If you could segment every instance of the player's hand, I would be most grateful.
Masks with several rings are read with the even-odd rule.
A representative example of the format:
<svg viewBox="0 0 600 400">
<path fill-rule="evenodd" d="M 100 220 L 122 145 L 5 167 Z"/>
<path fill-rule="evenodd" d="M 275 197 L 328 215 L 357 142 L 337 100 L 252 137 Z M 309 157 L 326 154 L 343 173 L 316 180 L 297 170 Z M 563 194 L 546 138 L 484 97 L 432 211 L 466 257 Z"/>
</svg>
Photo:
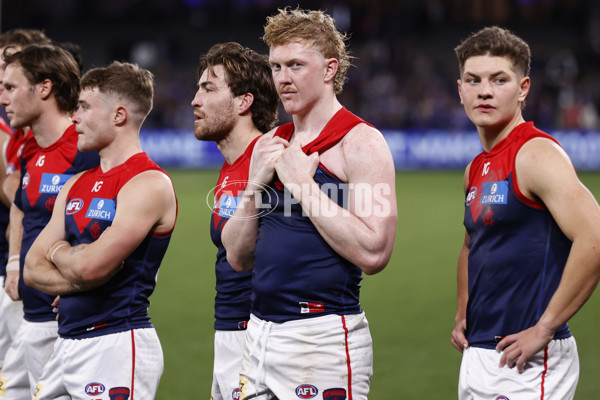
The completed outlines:
<svg viewBox="0 0 600 400">
<path fill-rule="evenodd" d="M 454 329 L 451 336 L 451 342 L 452 346 L 456 348 L 460 352 L 462 353 L 464 349 L 468 348 L 468 342 L 465 335 L 466 327 L 466 319 L 462 319 L 459 321 L 457 321 Z"/>
<path fill-rule="evenodd" d="M 289 146 L 289 142 L 279 137 L 262 137 L 256 144 L 252 155 L 249 172 L 249 181 L 247 186 L 247 190 L 261 190 L 273 180 L 275 172 L 275 163 L 280 157 L 284 149 Z"/>
<path fill-rule="evenodd" d="M 51 305 L 53 308 L 52 310 L 56 315 L 55 319 L 58 321 L 59 317 L 58 310 L 60 300 L 60 296 L 56 296 Z"/>
<path fill-rule="evenodd" d="M 11 299 L 15 301 L 21 300 L 18 289 L 19 277 L 19 271 L 7 271 L 7 274 L 5 284 L 5 288 L 6 292 Z"/>
<path fill-rule="evenodd" d="M 319 157 L 317 153 L 314 153 L 308 156 L 304 153 L 299 143 L 292 143 L 282 152 L 281 156 L 276 162 L 275 169 L 281 182 L 287 187 L 291 184 L 299 184 L 307 179 L 312 179 L 319 165 Z"/>
<path fill-rule="evenodd" d="M 499 365 L 500 369 L 506 365 L 510 368 L 516 367 L 520 374 L 524 371 L 526 362 L 537 353 L 544 349 L 553 338 L 554 333 L 536 324 L 535 326 L 515 334 L 507 336 L 499 342 L 495 349 L 498 351 L 503 351 Z"/>
</svg>

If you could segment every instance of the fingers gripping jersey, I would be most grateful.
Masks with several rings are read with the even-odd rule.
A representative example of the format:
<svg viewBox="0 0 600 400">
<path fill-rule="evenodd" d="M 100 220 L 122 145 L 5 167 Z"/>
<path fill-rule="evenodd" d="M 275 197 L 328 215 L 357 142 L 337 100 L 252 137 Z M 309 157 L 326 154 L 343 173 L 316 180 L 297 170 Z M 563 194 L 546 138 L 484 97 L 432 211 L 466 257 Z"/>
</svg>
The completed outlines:
<svg viewBox="0 0 600 400">
<path fill-rule="evenodd" d="M 252 312 L 262 319 L 279 323 L 295 319 L 333 314 L 355 314 L 361 312 L 359 295 L 362 273 L 360 269 L 336 253 L 325 241 L 297 202 L 293 201 L 290 193 L 285 191 L 279 182 L 275 182 L 270 189 L 263 192 L 263 202 L 268 210 L 260 215 L 258 236 L 256 245 L 253 281 Z M 355 126 L 365 122 L 343 108 L 335 114 L 315 140 L 303 147 L 304 153 L 323 152 L 337 143 Z M 324 192 L 340 206 L 344 206 L 347 193 L 346 185 L 320 165 L 314 178 Z M 275 134 L 289 140 L 294 130 L 293 124 L 285 124 Z"/>
<path fill-rule="evenodd" d="M 14 204 L 24 213 L 23 222 L 23 235 L 21 247 L 20 261 L 21 275 L 23 271 L 25 257 L 29 249 L 38 235 L 50 220 L 56 197 L 63 185 L 72 176 L 87 169 L 99 166 L 99 157 L 97 151 L 87 152 L 80 152 L 77 148 L 78 134 L 75 129 L 75 125 L 71 125 L 56 142 L 45 148 L 40 147 L 33 136 L 26 141 L 21 158 L 21 184 L 16 193 Z M 24 279 L 19 279 L 19 292 L 23 301 L 24 315 L 26 320 L 33 322 L 53 321 L 56 317 L 51 305 L 54 298 L 24 284 Z"/>
<path fill-rule="evenodd" d="M 126 258 L 123 268 L 107 283 L 95 289 L 61 297 L 59 308 L 59 336 L 66 338 L 81 338 L 98 336 L 138 328 L 152 327 L 147 311 L 150 296 L 154 291 L 158 269 L 166 251 L 171 237 L 171 231 L 165 234 L 149 234 L 134 252 Z M 145 171 L 157 170 L 167 174 L 143 153 L 138 153 L 130 158 L 124 163 L 104 173 L 98 167 L 84 173 L 74 184 L 69 191 L 65 212 L 65 221 L 66 239 L 72 246 L 95 241 L 112 223 L 118 206 L 117 196 L 121 188 L 132 178 Z"/>
<path fill-rule="evenodd" d="M 489 152 L 478 155 L 471 164 L 465 204 L 464 224 L 470 237 L 468 273 L 467 338 L 470 344 L 477 347 L 496 348 L 495 337 L 516 333 L 535 325 L 546 308 L 559 283 L 572 244 L 560 230 L 549 211 L 541 204 L 527 198 L 521 193 L 517 184 L 515 161 L 517 153 L 523 144 L 535 137 L 554 139 L 534 127 L 532 123 L 524 123 L 518 126 Z M 561 339 L 571 335 L 566 324 L 556 330 L 555 339 Z"/>
<path fill-rule="evenodd" d="M 257 141 L 258 136 L 248 147 L 244 153 L 230 166 L 226 161 L 221 170 L 214 192 L 214 205 L 211 220 L 211 238 L 217 249 L 217 257 L 215 266 L 216 280 L 215 317 L 215 330 L 232 330 L 245 329 L 250 313 L 251 278 L 253 272 L 236 272 L 227 261 L 226 252 L 221 240 L 221 233 L 225 224 L 235 211 L 248 181 L 248 174 L 252 152 Z"/>
</svg>

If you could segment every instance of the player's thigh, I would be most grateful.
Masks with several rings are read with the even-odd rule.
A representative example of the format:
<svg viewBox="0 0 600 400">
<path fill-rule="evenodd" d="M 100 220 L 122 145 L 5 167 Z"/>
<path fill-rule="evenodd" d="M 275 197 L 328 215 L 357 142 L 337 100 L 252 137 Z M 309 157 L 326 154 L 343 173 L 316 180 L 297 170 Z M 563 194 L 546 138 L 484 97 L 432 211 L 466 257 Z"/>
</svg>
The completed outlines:
<svg viewBox="0 0 600 400">
<path fill-rule="evenodd" d="M 256 332 L 246 340 L 249 352 L 245 357 L 243 377 L 248 382 L 243 382 L 255 392 L 268 388 L 279 398 L 310 398 L 318 395 L 341 396 L 345 395 L 354 399 L 366 399 L 368 394 L 373 365 L 372 341 L 366 317 L 362 314 L 344 316 L 332 315 L 273 325 L 268 333 L 264 354 L 261 350 L 262 344 L 254 345 Z"/>
<path fill-rule="evenodd" d="M 239 382 L 245 334 L 245 330 L 241 331 L 216 331 L 214 341 L 214 351 L 213 380 L 211 394 L 213 400 L 236 400 L 240 397 L 239 390 Z"/>
<path fill-rule="evenodd" d="M 154 328 L 138 329 L 91 338 L 69 340 L 64 352 L 65 361 L 63 368 L 65 387 L 72 399 L 81 400 L 89 400 L 92 395 L 94 399 L 109 400 L 120 397 L 127 398 L 150 399 L 154 398 L 163 370 L 164 364 L 162 349 Z"/>
<path fill-rule="evenodd" d="M 472 347 L 464 351 L 459 378 L 459 400 L 475 400 L 501 397 L 538 400 L 544 394 L 544 400 L 567 400 L 573 398 L 579 374 L 579 365 L 575 340 L 569 338 L 560 340 L 553 340 L 546 348 L 535 355 L 527 362 L 523 373 L 519 373 L 516 368 L 498 367 L 502 354 L 492 349 L 485 349 Z"/>
</svg>

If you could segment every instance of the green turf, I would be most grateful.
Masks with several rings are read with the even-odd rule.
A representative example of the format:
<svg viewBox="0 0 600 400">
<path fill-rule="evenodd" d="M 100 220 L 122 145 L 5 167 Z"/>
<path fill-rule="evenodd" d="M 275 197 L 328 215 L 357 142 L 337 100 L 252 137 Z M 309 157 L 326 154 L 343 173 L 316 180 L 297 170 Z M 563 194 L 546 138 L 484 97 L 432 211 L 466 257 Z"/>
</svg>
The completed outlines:
<svg viewBox="0 0 600 400">
<path fill-rule="evenodd" d="M 361 299 L 369 321 L 374 342 L 374 374 L 369 398 L 374 400 L 411 399 L 427 400 L 456 398 L 460 354 L 449 344 L 455 310 L 455 271 L 457 254 L 464 234 L 462 223 L 462 172 L 398 172 L 397 179 L 399 220 L 396 247 L 388 267 L 382 273 L 364 278 Z M 214 274 L 215 249 L 209 237 L 210 210 L 205 199 L 217 179 L 217 171 L 169 171 L 174 180 L 180 207 L 178 223 L 171 244 L 159 273 L 157 289 L 152 298 L 150 312 L 161 339 L 165 356 L 165 369 L 157 396 L 159 400 L 209 398 L 212 369 Z M 570 324 L 578 343 L 580 357 L 581 373 L 576 400 L 597 399 L 600 392 L 600 344 L 598 332 L 600 328 L 600 295 L 595 293 Z M 600 193 L 600 173 L 580 173 L 581 179 L 599 199 Z"/>
</svg>

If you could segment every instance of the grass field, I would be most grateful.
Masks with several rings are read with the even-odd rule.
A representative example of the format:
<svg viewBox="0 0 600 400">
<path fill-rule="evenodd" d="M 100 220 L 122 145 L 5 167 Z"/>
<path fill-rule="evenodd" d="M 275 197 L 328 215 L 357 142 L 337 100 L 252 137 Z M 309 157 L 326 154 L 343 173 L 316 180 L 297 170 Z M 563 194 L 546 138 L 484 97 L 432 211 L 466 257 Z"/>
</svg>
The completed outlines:
<svg viewBox="0 0 600 400">
<path fill-rule="evenodd" d="M 360 300 L 370 322 L 374 345 L 374 376 L 371 383 L 370 400 L 410 399 L 429 400 L 456 398 L 460 354 L 449 345 L 455 310 L 455 271 L 457 254 L 463 238 L 462 172 L 398 172 L 397 179 L 399 220 L 396 246 L 390 263 L 382 273 L 364 278 Z M 209 237 L 210 210 L 205 198 L 217 180 L 217 171 L 170 171 L 178 195 L 180 210 L 178 222 L 171 244 L 159 273 L 157 289 L 152 298 L 150 312 L 162 343 L 165 356 L 165 369 L 157 396 L 159 400 L 209 399 L 212 376 L 214 269 L 215 249 Z M 579 347 L 581 374 L 576 400 L 598 399 L 600 391 L 600 294 L 596 293 L 570 323 Z M 600 193 L 600 173 L 580 173 L 581 179 L 599 199 Z"/>
</svg>

